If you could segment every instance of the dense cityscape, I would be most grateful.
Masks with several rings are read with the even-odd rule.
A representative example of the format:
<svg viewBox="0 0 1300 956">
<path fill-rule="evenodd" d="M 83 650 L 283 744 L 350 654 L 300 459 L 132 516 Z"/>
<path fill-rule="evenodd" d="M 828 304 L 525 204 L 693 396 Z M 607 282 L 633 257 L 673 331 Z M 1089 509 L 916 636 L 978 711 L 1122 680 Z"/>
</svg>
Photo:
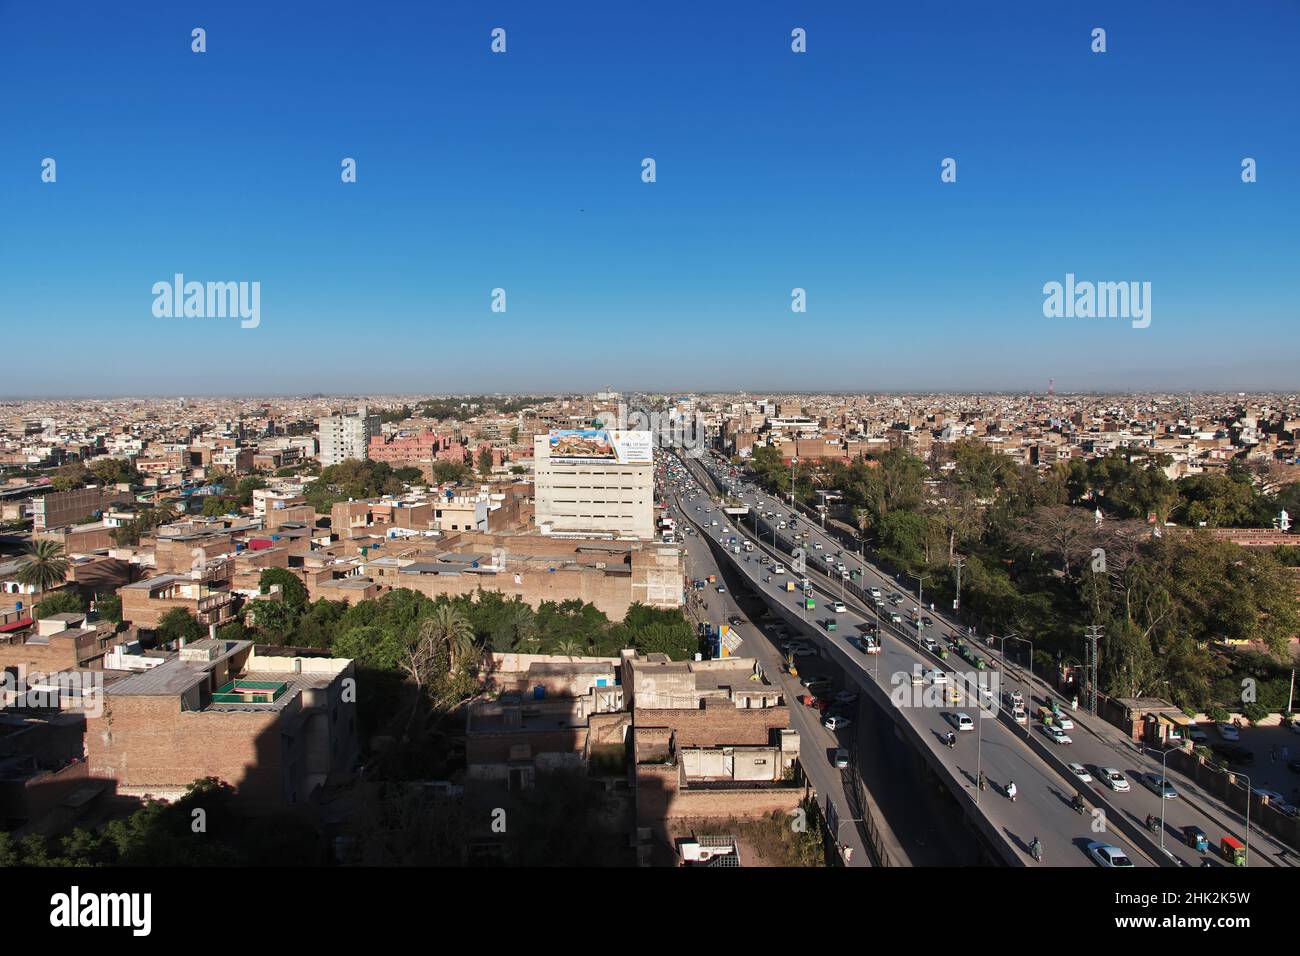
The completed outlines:
<svg viewBox="0 0 1300 956">
<path fill-rule="evenodd" d="M 0 857 L 7 865 L 370 864 L 632 866 L 1287 865 L 1300 833 L 1292 710 L 1300 557 L 1289 514 L 1300 513 L 1300 395 L 877 395 L 621 394 L 608 388 L 595 394 L 28 400 L 0 404 L 0 661 L 5 669 Z M 243 821 L 234 840 L 187 832 L 193 809 Z"/>
<path fill-rule="evenodd" d="M 886 926 L 919 943 L 933 924 L 1008 950 L 1180 929 L 1231 947 L 1249 930 L 1292 931 L 1285 870 L 1300 867 L 1300 390 L 1295 286 L 1300 8 L 1296 3 L 904 3 L 543 4 L 523 2 L 138 3 L 0 5 L 0 84 L 6 92 L 0 175 L 0 523 L 0 867 L 12 941 L 33 945 L 132 940 L 305 948 L 385 945 L 379 919 L 411 925 L 412 945 L 446 945 L 448 931 L 636 930 L 656 920 L 675 945 L 804 946 L 841 927 L 869 947 Z"/>
</svg>

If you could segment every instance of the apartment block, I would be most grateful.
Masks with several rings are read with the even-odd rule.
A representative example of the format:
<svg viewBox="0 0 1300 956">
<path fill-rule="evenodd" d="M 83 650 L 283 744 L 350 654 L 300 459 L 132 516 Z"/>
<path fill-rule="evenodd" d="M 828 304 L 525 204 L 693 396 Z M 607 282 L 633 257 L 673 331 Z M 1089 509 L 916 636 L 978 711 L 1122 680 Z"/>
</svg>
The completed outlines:
<svg viewBox="0 0 1300 956">
<path fill-rule="evenodd" d="M 234 596 L 231 592 L 191 578 L 187 575 L 165 574 L 124 586 L 117 592 L 122 602 L 122 617 L 138 627 L 155 628 L 166 613 L 175 608 L 185 609 L 204 626 L 225 624 L 234 618 Z"/>
<path fill-rule="evenodd" d="M 231 785 L 250 805 L 271 808 L 304 803 L 328 778 L 351 774 L 358 755 L 352 661 L 302 649 L 255 646 L 249 642 L 206 639 L 189 644 L 171 659 L 106 685 L 102 715 L 87 719 L 86 749 L 91 775 L 115 780 L 119 794 L 176 798 L 196 779 L 213 776 Z"/>
<path fill-rule="evenodd" d="M 317 419 L 319 451 L 318 457 L 322 466 L 336 465 L 347 459 L 368 459 L 370 440 L 380 432 L 380 416 L 370 414 L 363 404 L 355 414 L 341 413 Z"/>
</svg>

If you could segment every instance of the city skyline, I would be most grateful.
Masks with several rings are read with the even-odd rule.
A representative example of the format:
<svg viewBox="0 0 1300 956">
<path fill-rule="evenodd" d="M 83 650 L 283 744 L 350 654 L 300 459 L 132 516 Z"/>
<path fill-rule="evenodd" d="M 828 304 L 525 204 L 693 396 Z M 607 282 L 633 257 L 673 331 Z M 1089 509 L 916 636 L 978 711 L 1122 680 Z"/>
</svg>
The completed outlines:
<svg viewBox="0 0 1300 956">
<path fill-rule="evenodd" d="M 125 16 L 88 10 L 80 40 L 39 10 L 0 8 L 0 64 L 16 102 L 0 167 L 0 216 L 21 230 L 0 259 L 0 326 L 30 333 L 57 327 L 68 342 L 55 377 L 26 364 L 4 391 L 11 395 L 367 392 L 377 380 L 406 393 L 594 389 L 615 378 L 627 390 L 1038 391 L 1053 377 L 1059 391 L 1272 390 L 1300 387 L 1288 356 L 1300 342 L 1291 277 L 1300 139 L 1291 95 L 1300 73 L 1286 46 L 1300 19 L 1295 8 L 1250 9 L 1223 20 L 1211 4 L 1048 12 L 1024 2 L 993 13 L 930 2 L 901 10 L 793 10 L 772 2 L 651 20 L 585 3 L 559 12 L 506 3 L 485 14 L 468 5 L 377 14 L 339 29 L 347 6 L 326 4 L 312 19 L 242 3 L 199 13 L 146 4 Z M 260 321 L 155 316 L 153 287 L 179 273 L 198 282 L 260 282 Z M 1095 283 L 1150 283 L 1148 328 L 1121 318 L 1045 318 L 1043 288 L 1072 276 Z M 206 53 L 191 52 L 191 29 L 206 29 Z M 343 159 L 356 159 L 357 182 L 340 181 Z M 792 29 L 806 30 L 807 53 L 791 51 Z M 505 54 L 489 49 L 496 27 L 509 35 Z M 1258 182 L 1242 182 L 1243 159 L 1258 163 Z M 791 312 L 793 289 L 806 290 L 807 312 Z M 57 181 L 42 182 L 43 159 L 57 160 Z M 940 181 L 946 158 L 957 160 L 957 181 Z M 641 181 L 644 158 L 656 160 L 656 182 Z M 507 312 L 490 311 L 496 288 L 507 293 Z M 1106 29 L 1106 52 L 1092 52 L 1096 27 Z M 575 350 L 600 372 L 574 372 Z"/>
</svg>

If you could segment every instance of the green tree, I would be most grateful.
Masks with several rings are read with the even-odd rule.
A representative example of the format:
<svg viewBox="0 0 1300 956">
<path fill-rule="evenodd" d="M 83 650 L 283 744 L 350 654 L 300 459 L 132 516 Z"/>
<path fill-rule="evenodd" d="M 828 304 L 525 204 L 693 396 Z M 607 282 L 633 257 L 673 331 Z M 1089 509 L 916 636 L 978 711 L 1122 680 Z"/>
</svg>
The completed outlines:
<svg viewBox="0 0 1300 956">
<path fill-rule="evenodd" d="M 89 482 L 91 476 L 85 465 L 79 459 L 63 465 L 58 468 L 51 480 L 51 487 L 58 492 L 64 492 L 85 487 Z"/>
<path fill-rule="evenodd" d="M 264 569 L 259 576 L 259 590 L 261 594 L 269 594 L 273 586 L 280 586 L 281 600 L 289 607 L 298 610 L 307 604 L 309 597 L 307 589 L 299 577 L 286 569 L 273 567 Z"/>
<path fill-rule="evenodd" d="M 68 561 L 61 544 L 48 540 L 42 539 L 29 542 L 25 553 L 20 560 L 17 572 L 17 579 L 23 585 L 35 588 L 36 591 L 44 591 L 63 583 L 67 575 Z"/>
<path fill-rule="evenodd" d="M 168 610 L 159 620 L 154 630 L 160 644 L 171 644 L 183 638 L 189 643 L 204 637 L 204 629 L 197 619 L 186 609 L 177 607 Z"/>
<path fill-rule="evenodd" d="M 432 473 L 435 483 L 443 484 L 462 481 L 469 476 L 469 470 L 463 463 L 448 461 L 436 461 L 432 467 Z"/>
<path fill-rule="evenodd" d="M 453 672 L 468 661 L 474 650 L 474 632 L 469 620 L 459 608 L 449 603 L 436 605 L 431 615 L 421 622 L 420 641 L 432 640 L 447 645 L 449 671 Z"/>
<path fill-rule="evenodd" d="M 94 604 L 96 612 L 101 619 L 115 624 L 122 623 L 122 602 L 120 597 L 114 593 L 108 595 L 96 595 Z"/>
<path fill-rule="evenodd" d="M 62 613 L 80 613 L 86 611 L 86 603 L 79 593 L 69 591 L 61 591 L 52 593 L 35 605 L 35 612 L 38 619 Z"/>
</svg>

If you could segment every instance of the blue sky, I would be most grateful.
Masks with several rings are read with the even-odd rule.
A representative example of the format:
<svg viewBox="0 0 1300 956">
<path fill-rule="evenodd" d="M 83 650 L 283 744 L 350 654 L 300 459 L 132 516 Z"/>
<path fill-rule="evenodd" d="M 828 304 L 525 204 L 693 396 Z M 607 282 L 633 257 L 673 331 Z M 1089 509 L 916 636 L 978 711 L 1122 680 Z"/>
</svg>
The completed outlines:
<svg viewBox="0 0 1300 956">
<path fill-rule="evenodd" d="M 242 2 L 0 3 L 0 333 L 18 352 L 0 394 L 155 394 L 625 389 L 1045 390 L 1170 389 L 1297 389 L 1300 132 L 1300 6 L 1291 2 L 1035 2 L 747 3 Z M 1045 319 L 1042 286 L 1069 273 L 1096 281 L 1150 281 L 1153 323 L 1140 331 L 1121 319 Z M 179 272 L 194 280 L 261 282 L 261 325 L 250 330 L 229 319 L 155 318 L 151 286 Z M 358 183 L 340 183 L 341 158 L 357 159 Z M 940 183 L 942 158 L 958 160 L 957 183 Z M 790 52 L 792 28 L 807 29 L 808 53 Z M 791 313 L 791 288 L 807 289 L 808 312 Z M 208 52 L 191 53 L 191 28 L 206 28 Z M 492 28 L 507 30 L 507 53 L 489 52 Z M 1259 182 L 1242 184 L 1239 164 L 1256 158 Z M 1107 53 L 1090 52 L 1092 28 L 1107 29 Z M 56 158 L 58 182 L 40 182 L 42 158 Z M 506 289 L 508 312 L 489 311 L 492 288 Z M 657 183 L 641 182 L 641 158 L 656 159 Z"/>
</svg>

